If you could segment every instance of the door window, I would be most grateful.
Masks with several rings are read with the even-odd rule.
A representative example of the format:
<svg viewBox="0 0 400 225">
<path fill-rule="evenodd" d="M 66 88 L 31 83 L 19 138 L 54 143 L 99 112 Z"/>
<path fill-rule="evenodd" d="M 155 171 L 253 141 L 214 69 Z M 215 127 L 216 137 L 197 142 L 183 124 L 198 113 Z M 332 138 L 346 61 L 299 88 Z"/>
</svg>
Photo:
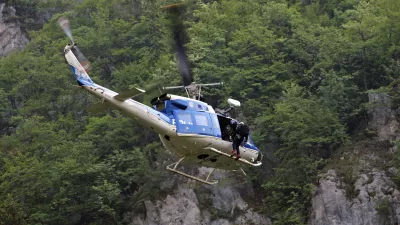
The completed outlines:
<svg viewBox="0 0 400 225">
<path fill-rule="evenodd" d="M 209 126 L 209 122 L 207 117 L 206 115 L 196 114 L 198 115 L 194 115 L 196 123 L 196 125 L 203 126 Z"/>
<path fill-rule="evenodd" d="M 179 114 L 178 116 L 178 120 L 179 124 L 186 125 L 193 125 L 193 122 L 190 114 Z"/>
</svg>

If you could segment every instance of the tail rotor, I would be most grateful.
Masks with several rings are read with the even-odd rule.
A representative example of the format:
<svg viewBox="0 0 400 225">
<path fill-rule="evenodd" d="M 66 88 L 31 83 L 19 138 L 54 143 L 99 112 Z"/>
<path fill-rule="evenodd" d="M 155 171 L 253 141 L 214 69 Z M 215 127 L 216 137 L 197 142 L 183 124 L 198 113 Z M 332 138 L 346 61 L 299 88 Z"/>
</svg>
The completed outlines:
<svg viewBox="0 0 400 225">
<path fill-rule="evenodd" d="M 76 44 L 75 43 L 73 39 L 71 30 L 69 25 L 69 21 L 66 17 L 62 17 L 57 20 L 57 21 L 59 25 L 64 32 L 70 40 L 72 44 Z"/>
<path fill-rule="evenodd" d="M 68 18 L 64 17 L 62 17 L 57 20 L 57 21 L 59 25 L 69 39 L 70 39 L 72 47 L 72 50 L 77 58 L 79 62 L 85 70 L 87 72 L 89 72 L 91 68 L 91 66 L 89 62 L 80 50 L 77 45 L 73 38 L 71 28 L 70 30 L 69 22 Z"/>
</svg>

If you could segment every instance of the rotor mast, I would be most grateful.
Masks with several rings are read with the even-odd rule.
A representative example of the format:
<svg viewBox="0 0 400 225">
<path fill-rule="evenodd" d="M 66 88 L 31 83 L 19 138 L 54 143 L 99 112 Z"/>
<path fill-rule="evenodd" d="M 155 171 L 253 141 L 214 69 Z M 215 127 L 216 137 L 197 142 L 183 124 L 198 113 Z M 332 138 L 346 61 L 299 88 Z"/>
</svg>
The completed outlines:
<svg viewBox="0 0 400 225">
<path fill-rule="evenodd" d="M 200 100 L 201 96 L 201 89 L 202 87 L 211 86 L 222 86 L 223 84 L 223 82 L 212 83 L 204 84 L 198 84 L 194 82 L 193 82 L 189 85 L 185 86 L 181 85 L 182 86 L 177 86 L 163 87 L 163 90 L 181 89 L 185 89 L 186 93 L 187 93 L 188 97 L 193 99 Z"/>
</svg>

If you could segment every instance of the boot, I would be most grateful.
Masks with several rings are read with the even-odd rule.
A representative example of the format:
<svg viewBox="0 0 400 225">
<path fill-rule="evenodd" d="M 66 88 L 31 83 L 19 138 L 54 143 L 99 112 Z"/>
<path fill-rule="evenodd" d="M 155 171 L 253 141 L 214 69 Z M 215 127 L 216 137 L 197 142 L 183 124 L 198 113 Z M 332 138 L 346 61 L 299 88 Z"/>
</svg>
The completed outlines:
<svg viewBox="0 0 400 225">
<path fill-rule="evenodd" d="M 237 161 L 240 157 L 241 158 L 239 153 L 238 155 L 237 153 L 236 158 Z"/>
</svg>

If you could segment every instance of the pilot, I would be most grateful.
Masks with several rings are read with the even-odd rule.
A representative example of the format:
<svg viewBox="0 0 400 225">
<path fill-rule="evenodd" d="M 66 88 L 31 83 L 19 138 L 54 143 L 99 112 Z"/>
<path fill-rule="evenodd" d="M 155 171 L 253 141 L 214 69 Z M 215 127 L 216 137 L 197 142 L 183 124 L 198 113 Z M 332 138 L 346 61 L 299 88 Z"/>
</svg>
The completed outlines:
<svg viewBox="0 0 400 225">
<path fill-rule="evenodd" d="M 233 144 L 232 143 L 233 147 L 232 155 L 236 155 L 237 158 L 235 159 L 239 159 L 240 157 L 239 146 L 245 144 L 243 143 L 247 142 L 249 133 L 249 127 L 242 122 L 239 123 L 235 120 L 231 120 L 231 124 L 234 132 L 233 133 L 233 138 L 232 136 Z"/>
</svg>

